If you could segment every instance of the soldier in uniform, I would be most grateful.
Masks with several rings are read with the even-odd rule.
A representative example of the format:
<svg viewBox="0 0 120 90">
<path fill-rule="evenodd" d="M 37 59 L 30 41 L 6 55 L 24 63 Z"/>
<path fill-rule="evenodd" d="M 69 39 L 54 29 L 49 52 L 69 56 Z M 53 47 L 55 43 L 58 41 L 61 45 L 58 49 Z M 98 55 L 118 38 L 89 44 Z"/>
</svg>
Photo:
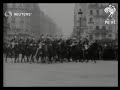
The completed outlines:
<svg viewBox="0 0 120 90">
<path fill-rule="evenodd" d="M 51 37 L 48 35 L 47 35 L 45 43 L 48 45 L 49 45 L 51 41 Z"/>
<path fill-rule="evenodd" d="M 12 57 L 14 54 L 15 45 L 18 43 L 17 37 L 15 35 L 11 41 L 10 39 L 10 47 L 9 45 L 10 49 L 10 56 Z"/>
<path fill-rule="evenodd" d="M 19 41 L 17 42 L 19 43 L 23 43 L 24 40 L 23 37 L 20 37 Z"/>
<path fill-rule="evenodd" d="M 76 38 L 74 36 L 71 41 L 71 45 L 73 46 L 74 45 L 78 42 Z"/>
<path fill-rule="evenodd" d="M 34 37 L 30 39 L 30 44 L 34 44 L 35 42 L 35 38 Z"/>
<path fill-rule="evenodd" d="M 31 37 L 27 37 L 25 44 L 25 47 L 28 49 L 30 46 Z"/>
<path fill-rule="evenodd" d="M 58 40 L 57 39 L 57 35 L 54 36 L 54 41 Z"/>
<path fill-rule="evenodd" d="M 16 36 L 11 40 L 10 39 L 10 44 L 13 49 L 14 45 L 18 43 L 18 40 Z"/>
<path fill-rule="evenodd" d="M 31 37 L 29 37 L 26 39 L 26 43 L 29 44 L 31 40 Z"/>
<path fill-rule="evenodd" d="M 14 37 L 11 41 L 10 39 L 10 42 L 17 42 L 17 37 L 15 35 Z"/>
<path fill-rule="evenodd" d="M 43 38 L 43 33 L 38 40 L 38 44 L 39 43 L 41 42 Z"/>
</svg>

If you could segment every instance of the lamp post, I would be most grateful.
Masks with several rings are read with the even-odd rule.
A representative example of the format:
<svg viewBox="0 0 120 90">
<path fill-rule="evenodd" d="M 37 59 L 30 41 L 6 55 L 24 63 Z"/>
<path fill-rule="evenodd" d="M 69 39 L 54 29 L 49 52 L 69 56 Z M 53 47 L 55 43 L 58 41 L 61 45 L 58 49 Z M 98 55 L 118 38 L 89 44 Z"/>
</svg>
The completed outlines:
<svg viewBox="0 0 120 90">
<path fill-rule="evenodd" d="M 80 34 L 81 32 L 80 33 L 81 27 L 81 23 L 82 15 L 83 13 L 81 9 L 80 8 L 78 14 L 80 15 L 79 22 L 80 20 L 80 24 L 79 35 L 79 40 L 81 36 Z"/>
</svg>

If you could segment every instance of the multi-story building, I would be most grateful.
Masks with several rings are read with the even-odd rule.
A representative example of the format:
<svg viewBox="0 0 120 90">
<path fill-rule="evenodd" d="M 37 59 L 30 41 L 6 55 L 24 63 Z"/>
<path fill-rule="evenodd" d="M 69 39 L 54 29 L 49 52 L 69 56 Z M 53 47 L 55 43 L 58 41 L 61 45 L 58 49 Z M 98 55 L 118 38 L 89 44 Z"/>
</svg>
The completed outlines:
<svg viewBox="0 0 120 90">
<path fill-rule="evenodd" d="M 86 15 L 87 15 L 85 10 L 87 10 L 85 5 L 83 4 L 75 4 L 74 13 L 74 27 L 73 36 L 77 36 L 79 39 L 87 29 L 87 24 L 86 21 L 87 23 L 86 19 Z M 79 12 L 81 12 L 83 13 L 79 14 Z M 83 12 L 81 11 L 85 11 Z M 85 35 L 84 34 L 84 36 L 85 36 Z"/>
<path fill-rule="evenodd" d="M 113 17 L 115 20 L 115 24 L 105 24 L 105 20 L 106 20 L 109 14 L 105 13 L 104 10 L 105 8 L 109 6 L 109 3 L 79 3 L 75 5 L 74 18 L 74 28 L 73 35 L 82 37 L 86 37 L 87 36 L 89 40 L 100 40 L 107 39 L 114 40 L 118 38 L 117 35 L 118 37 L 118 4 L 116 3 L 112 3 L 113 7 L 114 5 L 116 9 L 116 11 L 113 16 Z M 82 14 L 79 14 L 79 12 L 82 12 Z"/>
<path fill-rule="evenodd" d="M 3 33 L 5 37 L 7 33 L 7 32 L 9 29 L 9 25 L 7 21 L 7 18 L 4 14 L 3 19 Z M 7 9 L 7 5 L 5 3 L 3 7 L 5 7 L 3 9 L 3 13 L 5 13 Z M 3 38 L 5 38 L 4 36 Z"/>
<path fill-rule="evenodd" d="M 61 30 L 58 30 L 58 28 L 56 24 L 49 16 L 45 15 L 43 11 L 42 12 L 38 4 L 32 3 L 7 3 L 5 4 L 4 5 L 4 14 L 7 11 L 11 11 L 13 13 L 33 13 L 29 16 L 17 16 L 5 17 L 4 15 L 4 32 L 5 30 L 4 37 L 10 39 L 12 39 L 10 38 L 14 36 L 14 35 L 26 37 L 31 36 L 35 37 L 36 39 L 40 37 L 41 34 L 45 34 L 43 35 L 49 34 L 54 35 L 58 33 L 60 33 Z"/>
<path fill-rule="evenodd" d="M 12 15 L 11 17 L 7 17 L 7 22 L 4 24 L 8 23 L 9 27 L 10 28 L 6 31 L 7 33 L 6 37 L 7 35 L 8 37 L 9 38 L 12 36 L 22 34 L 26 34 L 26 35 L 30 33 L 31 27 L 30 22 L 30 18 L 28 17 L 20 16 L 16 16 Z M 31 12 L 32 8 L 33 10 L 33 6 L 34 5 L 30 4 L 25 3 L 27 4 L 19 3 L 6 3 L 5 5 L 6 11 L 11 11 L 13 13 L 27 13 Z"/>
</svg>

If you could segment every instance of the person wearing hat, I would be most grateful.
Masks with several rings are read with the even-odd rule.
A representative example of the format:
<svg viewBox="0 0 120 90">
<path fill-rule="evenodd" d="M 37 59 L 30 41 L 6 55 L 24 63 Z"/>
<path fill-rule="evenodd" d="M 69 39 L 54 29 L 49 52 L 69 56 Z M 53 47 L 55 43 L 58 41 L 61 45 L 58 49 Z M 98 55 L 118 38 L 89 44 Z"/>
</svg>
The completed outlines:
<svg viewBox="0 0 120 90">
<path fill-rule="evenodd" d="M 35 41 L 35 39 L 34 36 L 31 40 L 31 44 L 32 42 L 34 45 Z"/>
<path fill-rule="evenodd" d="M 20 37 L 19 41 L 17 42 L 19 43 L 23 42 L 23 37 Z"/>
<path fill-rule="evenodd" d="M 29 37 L 26 39 L 26 43 L 29 44 L 31 40 L 31 37 Z"/>
<path fill-rule="evenodd" d="M 47 35 L 45 41 L 46 44 L 48 45 L 50 41 L 50 39 L 49 35 Z"/>
<path fill-rule="evenodd" d="M 27 42 L 30 44 L 34 42 L 33 38 L 28 38 L 29 41 Z"/>
<path fill-rule="evenodd" d="M 17 37 L 15 35 L 12 40 L 9 41 L 11 42 L 17 42 Z"/>
</svg>

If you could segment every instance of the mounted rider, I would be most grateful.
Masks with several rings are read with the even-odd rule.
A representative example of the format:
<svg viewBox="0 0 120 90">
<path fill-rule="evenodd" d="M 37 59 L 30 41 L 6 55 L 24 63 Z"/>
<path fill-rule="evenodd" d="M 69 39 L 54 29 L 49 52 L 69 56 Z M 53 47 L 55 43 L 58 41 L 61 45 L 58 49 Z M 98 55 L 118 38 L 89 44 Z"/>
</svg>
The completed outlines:
<svg viewBox="0 0 120 90">
<path fill-rule="evenodd" d="M 18 37 L 14 36 L 13 39 L 10 40 L 10 42 L 17 42 L 17 38 Z"/>
<path fill-rule="evenodd" d="M 11 41 L 10 39 L 10 44 L 11 48 L 14 48 L 15 45 L 18 44 L 18 40 L 16 36 L 14 36 L 14 37 Z"/>
<path fill-rule="evenodd" d="M 71 43 L 70 47 L 77 45 L 78 45 L 78 41 L 76 37 L 73 37 L 71 41 Z"/>
<path fill-rule="evenodd" d="M 19 44 L 23 44 L 24 42 L 23 36 L 22 38 L 21 36 L 18 42 Z"/>
<path fill-rule="evenodd" d="M 50 35 L 47 35 L 46 39 L 46 43 L 48 46 L 52 46 L 52 39 Z"/>
<path fill-rule="evenodd" d="M 30 43 L 31 39 L 31 37 L 27 37 L 26 42 L 28 45 Z"/>
</svg>

